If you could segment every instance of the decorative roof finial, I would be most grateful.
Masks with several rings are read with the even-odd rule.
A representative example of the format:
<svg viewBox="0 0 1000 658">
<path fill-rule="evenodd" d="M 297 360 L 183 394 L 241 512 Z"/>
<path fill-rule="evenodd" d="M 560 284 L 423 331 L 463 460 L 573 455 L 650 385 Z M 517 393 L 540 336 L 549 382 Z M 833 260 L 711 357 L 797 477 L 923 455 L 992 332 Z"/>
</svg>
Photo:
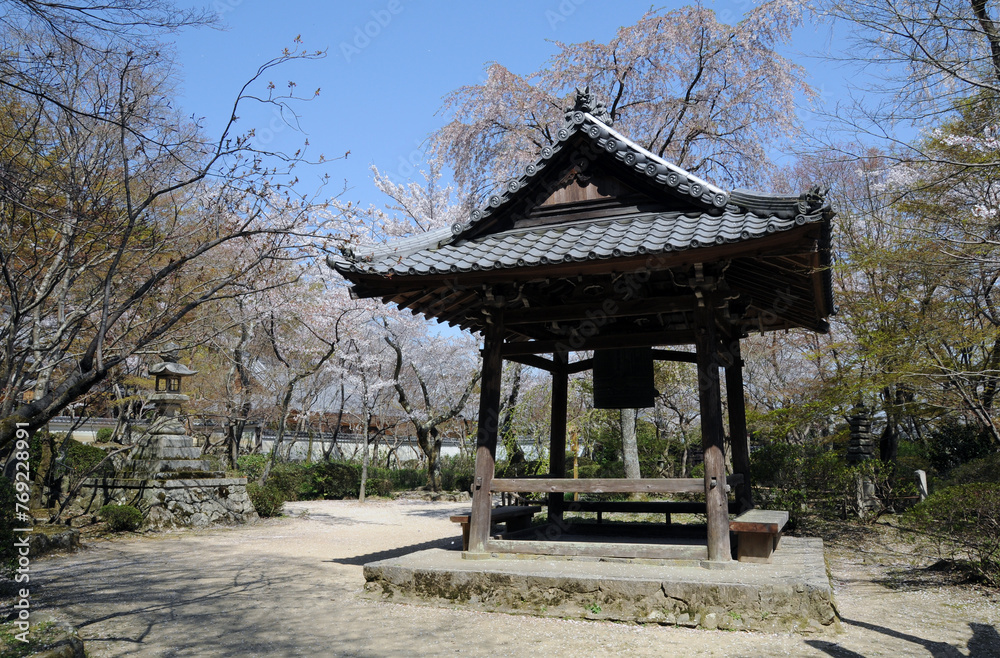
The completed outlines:
<svg viewBox="0 0 1000 658">
<path fill-rule="evenodd" d="M 798 202 L 798 209 L 801 214 L 809 214 L 817 211 L 826 205 L 826 196 L 830 190 L 829 186 L 824 186 L 816 185 L 800 195 Z"/>
<path fill-rule="evenodd" d="M 613 120 L 608 110 L 602 102 L 598 101 L 587 85 L 583 88 L 577 87 L 576 89 L 574 106 L 566 111 L 565 117 L 567 121 L 572 121 L 572 114 L 577 111 L 589 113 L 596 119 L 607 125 L 611 125 Z"/>
</svg>

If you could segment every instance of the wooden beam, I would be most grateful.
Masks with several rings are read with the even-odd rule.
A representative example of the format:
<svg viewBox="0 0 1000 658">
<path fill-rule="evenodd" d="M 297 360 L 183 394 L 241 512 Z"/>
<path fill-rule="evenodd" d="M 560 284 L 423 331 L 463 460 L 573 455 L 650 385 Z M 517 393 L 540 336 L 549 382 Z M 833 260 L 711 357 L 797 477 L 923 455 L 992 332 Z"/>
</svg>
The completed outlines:
<svg viewBox="0 0 1000 658">
<path fill-rule="evenodd" d="M 574 374 L 588 370 L 591 370 L 593 366 L 593 358 L 587 358 L 575 362 L 569 363 L 567 367 L 567 374 Z"/>
<path fill-rule="evenodd" d="M 698 300 L 692 295 L 673 298 L 659 298 L 618 301 L 608 299 L 585 303 L 540 308 L 530 307 L 507 311 L 507 325 L 532 324 L 546 322 L 563 322 L 589 320 L 599 322 L 603 319 L 685 311 L 691 311 L 695 306 Z"/>
<path fill-rule="evenodd" d="M 501 354 L 504 332 L 502 308 L 490 312 L 492 322 L 488 324 L 485 329 L 476 457 L 474 477 L 469 539 L 469 553 L 483 553 L 490 532 L 492 503 L 491 484 L 495 471 L 495 464 L 500 408 L 502 369 L 503 360 Z"/>
<path fill-rule="evenodd" d="M 507 360 L 543 370 L 550 373 L 557 369 L 557 365 L 552 360 L 542 357 L 530 354 L 524 354 L 522 355 L 513 355 L 507 358 Z"/>
<path fill-rule="evenodd" d="M 670 479 L 642 478 L 633 479 L 625 478 L 548 478 L 498 478 L 492 480 L 492 491 L 497 492 L 549 493 L 562 492 L 599 493 L 706 493 L 706 480 L 702 478 L 674 478 Z M 716 486 L 724 496 L 725 491 Z"/>
<path fill-rule="evenodd" d="M 514 355 L 551 353 L 559 349 L 565 349 L 569 351 L 581 351 L 599 349 L 634 347 L 657 345 L 688 344 L 693 340 L 690 332 L 657 332 L 634 332 L 574 339 L 570 338 L 526 341 L 517 343 L 506 343 L 503 348 L 503 356 L 506 358 Z"/>
<path fill-rule="evenodd" d="M 719 343 L 716 322 L 716 307 L 710 290 L 706 290 L 704 304 L 695 311 L 696 330 L 695 334 L 696 342 L 700 411 L 705 472 L 704 479 L 704 489 L 706 493 L 706 506 L 709 560 L 723 562 L 732 561 L 729 530 L 728 501 L 726 490 L 725 463 L 723 448 L 724 435 L 717 351 Z M 711 487 L 713 481 L 717 486 Z"/>
<path fill-rule="evenodd" d="M 652 358 L 656 360 L 676 362 L 697 363 L 697 354 L 694 352 L 675 350 L 652 349 Z"/>
<path fill-rule="evenodd" d="M 553 478 L 565 478 L 566 439 L 568 406 L 568 380 L 567 365 L 568 355 L 566 351 L 557 351 L 552 355 L 556 366 L 552 373 L 550 436 L 549 475 Z M 548 514 L 551 522 L 561 525 L 564 503 L 563 493 L 551 492 L 549 496 Z"/>
<path fill-rule="evenodd" d="M 732 365 L 725 368 L 726 386 L 729 416 L 730 441 L 734 474 L 742 475 L 742 480 L 736 487 L 736 497 L 741 512 L 753 508 L 753 503 L 750 476 L 749 440 L 747 429 L 745 399 L 740 342 L 738 336 L 730 335 L 728 349 Z"/>
</svg>

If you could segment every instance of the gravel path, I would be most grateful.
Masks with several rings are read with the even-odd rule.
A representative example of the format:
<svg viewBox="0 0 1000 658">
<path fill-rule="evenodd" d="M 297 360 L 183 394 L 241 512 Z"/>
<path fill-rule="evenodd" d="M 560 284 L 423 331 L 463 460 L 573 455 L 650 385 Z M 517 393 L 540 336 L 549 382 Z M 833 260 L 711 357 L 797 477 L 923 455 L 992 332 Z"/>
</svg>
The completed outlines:
<svg viewBox="0 0 1000 658">
<path fill-rule="evenodd" d="M 406 501 L 376 502 L 311 501 L 287 504 L 287 517 L 244 527 L 167 533 L 89 543 L 86 551 L 36 560 L 33 581 L 45 613 L 77 625 L 92 658 L 111 656 L 191 656 L 195 657 L 489 655 L 588 656 L 592 655 L 759 656 L 1000 656 L 1000 600 L 996 591 L 893 581 L 887 566 L 868 563 L 863 550 L 832 551 L 829 557 L 838 605 L 845 622 L 843 634 L 823 637 L 756 634 L 540 618 L 361 600 L 363 563 L 424 548 L 453 545 L 461 539 L 447 516 L 467 509 L 467 504 Z"/>
</svg>

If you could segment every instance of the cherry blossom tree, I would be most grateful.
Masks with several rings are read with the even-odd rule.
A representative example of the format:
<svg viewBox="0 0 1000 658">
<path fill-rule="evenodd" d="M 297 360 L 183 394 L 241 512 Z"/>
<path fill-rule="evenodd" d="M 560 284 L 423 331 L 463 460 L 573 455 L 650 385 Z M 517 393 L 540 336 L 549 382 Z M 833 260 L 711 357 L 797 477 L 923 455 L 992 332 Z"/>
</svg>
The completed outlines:
<svg viewBox="0 0 1000 658">
<path fill-rule="evenodd" d="M 447 332 L 431 332 L 428 323 L 407 313 L 384 307 L 376 315 L 384 332 L 382 341 L 390 348 L 392 356 L 391 380 L 397 404 L 414 429 L 418 445 L 427 460 L 429 486 L 437 491 L 441 488 L 440 455 L 443 438 L 442 427 L 461 413 L 474 393 L 480 377 L 474 341 L 468 335 L 451 335 Z M 418 172 L 423 181 L 395 181 L 385 173 L 373 168 L 374 182 L 388 199 L 384 207 L 372 206 L 363 213 L 371 236 L 383 239 L 411 235 L 450 225 L 470 211 L 469 198 L 458 195 L 453 186 L 442 183 L 442 166 L 439 159 L 431 158 L 426 169 Z"/>
<path fill-rule="evenodd" d="M 445 109 L 453 119 L 433 136 L 433 152 L 449 164 L 460 187 L 478 197 L 511 176 L 535 156 L 542 146 L 552 143 L 574 88 L 587 86 L 598 99 L 603 100 L 616 124 L 641 145 L 687 169 L 726 185 L 751 185 L 765 180 L 769 170 L 768 148 L 797 133 L 796 94 L 811 94 L 803 69 L 778 53 L 801 20 L 801 4 L 790 0 L 770 0 L 750 9 L 737 25 L 721 24 L 712 10 L 696 5 L 670 11 L 653 9 L 635 24 L 621 28 L 609 42 L 557 43 L 558 52 L 535 73 L 520 77 L 498 63 L 488 64 L 484 83 L 461 87 L 445 98 Z"/>
<path fill-rule="evenodd" d="M 173 105 L 168 57 L 143 30 L 172 29 L 186 23 L 131 25 L 126 17 L 144 11 L 124 3 L 67 6 L 23 2 L 25 22 L 2 24 L 8 44 L 1 59 L 4 72 L 0 95 L 5 111 L 0 139 L 0 251 L 0 452 L 9 446 L 17 423 L 36 430 L 138 353 L 153 352 L 183 329 L 199 307 L 290 283 L 280 264 L 313 255 L 325 247 L 325 228 L 314 223 L 314 198 L 296 193 L 294 165 L 305 162 L 304 153 L 275 154 L 258 147 L 252 128 L 242 133 L 235 128 L 239 112 L 248 103 L 264 102 L 290 113 L 296 97 L 294 85 L 285 94 L 267 82 L 275 67 L 291 60 L 321 57 L 296 47 L 262 65 L 235 97 L 231 115 L 220 133 L 211 139 Z M 100 31 L 106 17 L 114 26 L 112 36 Z M 94 21 L 82 28 L 72 16 Z M 171 6 L 155 2 L 150 12 Z"/>
<path fill-rule="evenodd" d="M 428 337 L 426 323 L 398 318 L 393 323 L 387 323 L 385 341 L 393 350 L 395 358 L 392 380 L 398 403 L 414 428 L 418 444 L 427 459 L 428 486 L 438 492 L 441 488 L 440 456 L 442 445 L 442 426 L 460 414 L 472 396 L 481 376 L 481 372 L 475 356 L 474 344 L 469 336 L 462 335 L 454 337 Z"/>
</svg>

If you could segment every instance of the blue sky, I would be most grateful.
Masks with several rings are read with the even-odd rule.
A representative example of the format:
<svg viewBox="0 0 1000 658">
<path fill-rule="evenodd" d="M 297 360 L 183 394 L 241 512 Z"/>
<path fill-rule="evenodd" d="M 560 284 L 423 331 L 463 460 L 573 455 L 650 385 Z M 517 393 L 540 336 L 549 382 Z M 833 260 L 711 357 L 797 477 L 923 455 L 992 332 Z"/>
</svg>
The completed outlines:
<svg viewBox="0 0 1000 658">
<path fill-rule="evenodd" d="M 344 198 L 365 205 L 384 202 L 371 182 L 369 166 L 375 164 L 398 179 L 406 179 L 426 137 L 446 121 L 438 112 L 444 95 L 458 87 L 481 81 L 486 62 L 497 61 L 520 74 L 537 70 L 556 49 L 552 41 L 609 41 L 619 26 L 633 23 L 651 6 L 650 1 L 552 0 L 494 3 L 412 0 L 380 0 L 364 2 L 321 2 L 317 0 L 288 0 L 279 4 L 248 0 L 216 0 L 207 4 L 224 22 L 225 30 L 200 29 L 183 33 L 175 40 L 181 79 L 181 103 L 186 113 L 205 118 L 207 129 L 218 131 L 240 86 L 261 64 L 292 45 L 297 34 L 309 50 L 327 50 L 326 59 L 294 63 L 267 76 L 281 89 L 292 79 L 304 93 L 322 89 L 319 98 L 300 106 L 301 124 L 308 137 L 312 154 L 333 157 L 351 151 L 347 160 L 336 160 L 320 170 L 298 172 L 304 182 L 317 181 L 322 170 L 331 174 L 330 193 L 349 186 Z M 844 72 L 807 56 L 830 46 L 829 28 L 808 25 L 801 27 L 786 54 L 805 66 L 826 104 L 842 96 Z M 293 149 L 304 139 L 264 112 L 246 112 L 241 114 L 242 127 L 256 126 L 258 137 L 270 138 L 275 145 Z M 727 22 L 735 22 L 752 0 L 723 0 L 705 3 Z M 668 8 L 689 3 L 667 2 Z"/>
</svg>

